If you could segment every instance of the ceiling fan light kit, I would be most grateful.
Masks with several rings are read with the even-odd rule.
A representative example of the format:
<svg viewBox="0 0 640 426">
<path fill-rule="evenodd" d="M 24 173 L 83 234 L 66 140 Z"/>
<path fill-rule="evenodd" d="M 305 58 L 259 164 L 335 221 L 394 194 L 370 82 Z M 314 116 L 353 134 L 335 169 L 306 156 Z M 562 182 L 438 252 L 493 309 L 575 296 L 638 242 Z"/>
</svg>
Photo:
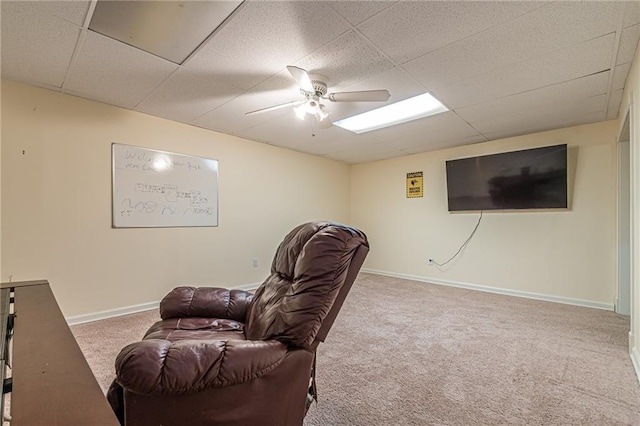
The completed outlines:
<svg viewBox="0 0 640 426">
<path fill-rule="evenodd" d="M 302 104 L 295 107 L 294 111 L 297 117 L 303 120 L 307 114 L 314 116 L 316 120 L 321 121 L 327 118 L 329 114 L 326 110 L 325 106 L 318 101 L 311 99 L 306 102 Z"/>
<path fill-rule="evenodd" d="M 391 104 L 360 114 L 337 121 L 332 124 L 355 133 L 359 134 L 415 120 L 448 111 L 448 108 L 432 95 L 429 92 Z"/>
</svg>

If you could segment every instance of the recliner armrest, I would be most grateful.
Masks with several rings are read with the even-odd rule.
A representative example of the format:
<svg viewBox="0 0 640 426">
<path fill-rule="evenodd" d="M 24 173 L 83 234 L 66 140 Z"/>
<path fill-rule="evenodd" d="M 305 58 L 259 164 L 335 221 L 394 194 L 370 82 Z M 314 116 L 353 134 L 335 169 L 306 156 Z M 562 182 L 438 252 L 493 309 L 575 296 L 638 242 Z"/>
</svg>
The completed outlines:
<svg viewBox="0 0 640 426">
<path fill-rule="evenodd" d="M 283 361 L 287 353 L 287 347 L 279 341 L 211 340 L 182 340 L 174 342 L 157 339 L 151 339 L 133 343 L 123 348 L 116 360 L 116 381 L 129 392 L 146 395 L 184 394 L 208 389 L 225 387 L 244 383 L 261 376 L 275 368 Z"/>
<path fill-rule="evenodd" d="M 189 317 L 203 317 L 212 318 L 229 319 L 241 322 L 245 322 L 247 309 L 253 298 L 253 294 L 242 290 L 230 290 L 222 288 L 206 287 L 191 287 L 183 286 L 174 289 L 161 300 L 160 307 L 160 315 L 162 319 Z"/>
</svg>

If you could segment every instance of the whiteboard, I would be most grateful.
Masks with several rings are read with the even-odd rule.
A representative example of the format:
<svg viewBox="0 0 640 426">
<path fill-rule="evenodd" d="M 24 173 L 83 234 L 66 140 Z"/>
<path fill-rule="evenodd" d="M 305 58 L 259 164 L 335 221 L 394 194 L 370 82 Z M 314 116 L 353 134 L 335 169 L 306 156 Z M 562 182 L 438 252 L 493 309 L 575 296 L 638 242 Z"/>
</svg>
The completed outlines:
<svg viewBox="0 0 640 426">
<path fill-rule="evenodd" d="M 218 226 L 218 161 L 211 159 L 149 149 L 114 143 L 112 147 L 112 224 L 113 228 L 144 227 L 207 227 Z"/>
</svg>

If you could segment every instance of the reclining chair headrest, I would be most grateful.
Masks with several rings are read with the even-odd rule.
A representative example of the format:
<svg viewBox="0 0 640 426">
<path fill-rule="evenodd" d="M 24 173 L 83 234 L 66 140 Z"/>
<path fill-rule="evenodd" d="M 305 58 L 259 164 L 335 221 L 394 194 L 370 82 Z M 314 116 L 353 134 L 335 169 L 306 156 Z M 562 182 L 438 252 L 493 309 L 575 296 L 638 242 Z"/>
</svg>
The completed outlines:
<svg viewBox="0 0 640 426">
<path fill-rule="evenodd" d="M 296 346 L 309 346 L 314 342 L 323 323 L 340 294 L 339 308 L 361 265 L 368 250 L 367 238 L 361 231 L 344 225 L 328 222 L 312 222 L 298 226 L 288 234 L 279 246 L 272 263 L 271 274 L 258 289 L 248 310 L 244 331 L 248 340 L 265 340 L 274 339 Z M 336 311 L 331 317 L 331 323 L 335 318 Z M 346 284 L 346 291 L 340 292 Z M 355 256 L 357 261 L 353 262 Z"/>
</svg>

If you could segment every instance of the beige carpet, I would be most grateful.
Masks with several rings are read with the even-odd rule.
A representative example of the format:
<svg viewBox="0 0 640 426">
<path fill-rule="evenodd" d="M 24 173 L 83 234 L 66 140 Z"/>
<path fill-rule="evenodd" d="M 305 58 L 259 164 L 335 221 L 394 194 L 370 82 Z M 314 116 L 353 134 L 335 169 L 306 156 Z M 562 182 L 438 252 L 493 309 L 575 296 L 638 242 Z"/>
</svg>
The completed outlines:
<svg viewBox="0 0 640 426">
<path fill-rule="evenodd" d="M 305 421 L 305 426 L 354 425 L 640 425 L 640 386 L 628 355 L 629 320 L 612 312 L 465 290 L 361 273 L 326 341 L 318 350 L 318 373 L 319 403 L 311 408 Z M 113 363 L 121 347 L 140 338 L 144 332 L 159 316 L 153 311 L 71 327 L 104 391 L 114 376 Z"/>
</svg>

